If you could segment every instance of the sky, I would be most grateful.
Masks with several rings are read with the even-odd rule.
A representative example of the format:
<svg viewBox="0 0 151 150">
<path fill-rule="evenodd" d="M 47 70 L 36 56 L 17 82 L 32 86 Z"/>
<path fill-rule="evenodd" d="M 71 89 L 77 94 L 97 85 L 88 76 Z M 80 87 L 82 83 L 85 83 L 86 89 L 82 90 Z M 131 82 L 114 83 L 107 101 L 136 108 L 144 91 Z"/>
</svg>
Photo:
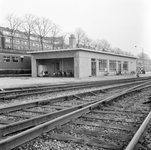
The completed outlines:
<svg viewBox="0 0 151 150">
<path fill-rule="evenodd" d="M 151 59 L 151 0 L 0 0 L 0 25 L 3 26 L 5 25 L 6 21 L 5 19 L 8 14 L 14 14 L 18 17 L 22 17 L 26 14 L 32 14 L 38 17 L 42 17 L 49 18 L 53 22 L 61 27 L 62 31 L 65 32 L 74 33 L 77 27 L 82 28 L 86 33 L 88 37 L 94 40 L 101 39 L 105 39 L 110 43 L 112 48 L 118 47 L 124 51 L 131 52 L 134 56 L 142 52 L 142 48 L 145 54 L 147 54 Z"/>
</svg>

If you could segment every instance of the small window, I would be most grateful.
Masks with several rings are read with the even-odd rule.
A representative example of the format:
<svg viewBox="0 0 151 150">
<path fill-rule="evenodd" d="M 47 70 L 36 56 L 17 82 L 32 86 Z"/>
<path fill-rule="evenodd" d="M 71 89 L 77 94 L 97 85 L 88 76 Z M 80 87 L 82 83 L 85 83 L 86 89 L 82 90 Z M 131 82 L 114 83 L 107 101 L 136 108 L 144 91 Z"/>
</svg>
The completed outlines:
<svg viewBox="0 0 151 150">
<path fill-rule="evenodd" d="M 15 62 L 19 62 L 19 58 L 17 57 L 12 57 L 12 61 Z"/>
<path fill-rule="evenodd" d="M 24 45 L 27 45 L 27 43 L 28 42 L 24 41 Z"/>
<path fill-rule="evenodd" d="M 16 40 L 16 44 L 20 44 L 20 41 L 18 40 Z"/>
<path fill-rule="evenodd" d="M 10 62 L 10 56 L 3 56 L 3 61 L 6 62 Z"/>
<path fill-rule="evenodd" d="M 38 47 L 39 47 L 39 44 L 35 43 L 35 46 Z"/>
<path fill-rule="evenodd" d="M 23 63 L 24 58 L 25 57 L 21 56 L 21 63 Z"/>
</svg>

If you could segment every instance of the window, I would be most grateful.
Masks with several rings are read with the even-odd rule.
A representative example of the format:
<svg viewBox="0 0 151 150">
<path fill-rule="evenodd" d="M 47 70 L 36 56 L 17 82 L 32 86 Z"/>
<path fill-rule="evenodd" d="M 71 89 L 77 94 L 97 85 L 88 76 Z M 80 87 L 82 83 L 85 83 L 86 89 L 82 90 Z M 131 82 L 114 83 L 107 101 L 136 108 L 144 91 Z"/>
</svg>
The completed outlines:
<svg viewBox="0 0 151 150">
<path fill-rule="evenodd" d="M 38 47 L 39 47 L 39 44 L 35 43 L 35 46 Z"/>
<path fill-rule="evenodd" d="M 27 45 L 27 43 L 28 42 L 24 41 L 24 45 Z"/>
<path fill-rule="evenodd" d="M 116 71 L 116 60 L 111 60 L 110 59 L 109 64 L 110 71 Z"/>
<path fill-rule="evenodd" d="M 20 46 L 20 50 L 23 50 L 25 48 L 22 46 Z"/>
<path fill-rule="evenodd" d="M 10 38 L 7 38 L 4 40 L 8 43 L 10 43 Z"/>
<path fill-rule="evenodd" d="M 54 45 L 55 43 L 56 45 L 60 43 L 58 41 L 54 41 Z"/>
<path fill-rule="evenodd" d="M 26 35 L 22 35 L 22 38 L 27 39 L 27 36 Z"/>
<path fill-rule="evenodd" d="M 3 56 L 3 61 L 6 62 L 10 62 L 10 56 Z"/>
<path fill-rule="evenodd" d="M 34 43 L 30 42 L 30 46 L 34 46 Z"/>
<path fill-rule="evenodd" d="M 10 32 L 8 31 L 3 31 L 3 34 L 8 35 L 10 35 Z"/>
<path fill-rule="evenodd" d="M 32 36 L 30 36 L 30 39 L 35 41 L 36 39 L 37 41 L 37 38 Z"/>
<path fill-rule="evenodd" d="M 18 40 L 16 40 L 16 44 L 20 44 L 20 41 Z"/>
<path fill-rule="evenodd" d="M 105 71 L 105 68 L 107 68 L 107 60 L 101 59 L 103 60 L 99 60 L 99 71 Z"/>
<path fill-rule="evenodd" d="M 9 49 L 12 47 L 9 45 L 4 46 Z"/>
<path fill-rule="evenodd" d="M 125 61 L 123 63 L 123 70 L 128 71 L 128 63 L 129 62 Z"/>
<path fill-rule="evenodd" d="M 17 57 L 12 57 L 12 61 L 15 62 L 19 62 L 19 58 Z"/>
</svg>

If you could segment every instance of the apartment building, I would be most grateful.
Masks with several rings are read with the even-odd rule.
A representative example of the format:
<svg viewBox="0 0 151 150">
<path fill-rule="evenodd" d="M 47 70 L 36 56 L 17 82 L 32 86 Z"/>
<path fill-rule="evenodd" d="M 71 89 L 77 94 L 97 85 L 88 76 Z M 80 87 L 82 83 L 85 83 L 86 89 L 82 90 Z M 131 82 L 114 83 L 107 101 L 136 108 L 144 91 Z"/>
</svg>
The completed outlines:
<svg viewBox="0 0 151 150">
<path fill-rule="evenodd" d="M 30 36 L 30 40 L 29 41 L 28 37 L 25 32 L 17 31 L 13 36 L 13 44 L 12 42 L 11 30 L 8 28 L 4 27 L 0 27 L 0 48 L 7 49 L 19 50 L 24 51 L 37 51 L 42 50 L 40 40 L 38 36 L 33 34 Z M 43 49 L 46 50 L 56 49 L 60 49 L 64 48 L 63 37 L 46 37 L 43 41 Z M 13 48 L 12 46 L 13 45 Z"/>
</svg>

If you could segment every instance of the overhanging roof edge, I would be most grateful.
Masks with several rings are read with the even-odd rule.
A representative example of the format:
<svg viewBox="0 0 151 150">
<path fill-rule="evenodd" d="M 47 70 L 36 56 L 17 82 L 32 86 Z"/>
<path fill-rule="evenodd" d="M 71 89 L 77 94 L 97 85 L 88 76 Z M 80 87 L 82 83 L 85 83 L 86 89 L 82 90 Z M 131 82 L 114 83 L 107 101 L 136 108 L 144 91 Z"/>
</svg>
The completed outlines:
<svg viewBox="0 0 151 150">
<path fill-rule="evenodd" d="M 28 52 L 26 52 L 31 54 L 46 53 L 61 52 L 65 51 L 63 52 L 68 51 L 81 51 L 79 50 L 83 51 L 87 51 L 89 52 L 100 53 L 110 55 L 118 56 L 122 57 L 126 57 L 130 58 L 137 59 L 136 57 L 132 56 L 124 55 L 113 53 L 106 52 L 94 50 L 81 48 L 75 48 L 73 49 L 66 49 L 52 50 L 46 50 L 40 51 Z"/>
</svg>

